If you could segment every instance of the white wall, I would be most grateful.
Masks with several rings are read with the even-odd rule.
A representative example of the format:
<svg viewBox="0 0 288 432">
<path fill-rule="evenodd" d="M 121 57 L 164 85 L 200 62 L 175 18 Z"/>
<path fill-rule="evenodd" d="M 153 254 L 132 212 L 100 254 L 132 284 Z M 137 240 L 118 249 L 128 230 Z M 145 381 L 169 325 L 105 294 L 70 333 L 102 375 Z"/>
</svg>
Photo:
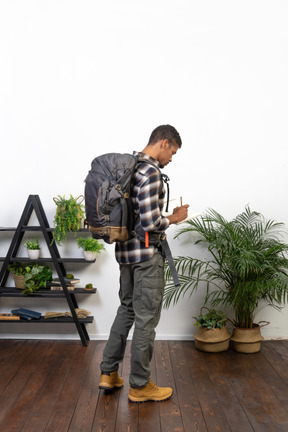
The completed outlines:
<svg viewBox="0 0 288 432">
<path fill-rule="evenodd" d="M 39 194 L 51 225 L 55 209 L 53 198 L 58 195 L 79 195 L 83 193 L 83 181 L 94 157 L 104 152 L 142 150 L 153 128 L 164 123 L 170 123 L 178 129 L 183 139 L 183 146 L 166 172 L 171 178 L 172 198 L 181 196 L 195 210 L 216 209 L 228 218 L 236 216 L 247 205 L 269 217 L 288 224 L 287 182 L 288 54 L 288 3 L 284 0 L 205 1 L 181 0 L 109 0 L 105 1 L 91 0 L 0 0 L 0 121 L 1 167 L 0 174 L 1 196 L 0 226 L 13 226 L 17 223 L 29 194 Z M 118 304 L 118 268 L 114 259 L 114 247 L 110 246 L 94 265 L 70 268 L 84 283 L 92 282 L 99 288 L 96 296 L 88 296 L 80 305 L 93 313 L 96 321 L 87 327 L 91 338 L 106 338 Z M 190 299 L 186 298 L 174 308 L 164 310 L 158 329 L 158 338 L 191 338 L 193 331 L 193 316 L 197 315 L 202 304 L 204 293 L 200 291 Z M 64 327 L 5 325 L 1 324 L 2 337 L 40 336 L 51 337 L 77 337 L 73 326 Z M 288 311 L 285 307 L 281 313 L 266 309 L 257 317 L 271 322 L 262 330 L 266 338 L 288 337 L 287 321 Z M 21 306 L 42 310 L 67 310 L 66 303 L 47 305 L 40 301 L 1 299 L 2 311 Z M 196 254 L 197 250 L 186 242 L 172 239 L 176 229 L 170 227 L 169 237 L 174 255 Z M 71 236 L 70 242 L 60 251 L 63 256 L 81 255 Z M 0 256 L 7 251 L 9 236 L 1 234 Z"/>
</svg>

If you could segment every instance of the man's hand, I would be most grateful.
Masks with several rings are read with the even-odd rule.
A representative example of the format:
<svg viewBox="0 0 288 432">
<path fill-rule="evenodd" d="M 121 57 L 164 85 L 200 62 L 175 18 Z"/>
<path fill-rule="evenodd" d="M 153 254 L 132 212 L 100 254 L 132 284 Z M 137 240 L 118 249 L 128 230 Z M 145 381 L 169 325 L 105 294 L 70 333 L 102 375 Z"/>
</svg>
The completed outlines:
<svg viewBox="0 0 288 432">
<path fill-rule="evenodd" d="M 174 208 L 173 213 L 173 214 L 167 217 L 169 221 L 169 224 L 176 224 L 186 219 L 188 215 L 188 209 L 189 205 L 187 204 L 186 204 L 179 207 Z"/>
</svg>

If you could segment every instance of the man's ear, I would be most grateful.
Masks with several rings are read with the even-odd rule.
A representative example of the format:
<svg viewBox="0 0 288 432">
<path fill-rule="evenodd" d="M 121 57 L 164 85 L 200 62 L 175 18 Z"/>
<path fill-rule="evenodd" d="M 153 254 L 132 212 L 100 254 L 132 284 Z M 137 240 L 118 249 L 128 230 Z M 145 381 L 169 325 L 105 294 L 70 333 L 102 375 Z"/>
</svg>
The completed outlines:
<svg viewBox="0 0 288 432">
<path fill-rule="evenodd" d="M 163 140 L 161 142 L 161 149 L 167 148 L 169 144 L 167 139 Z"/>
</svg>

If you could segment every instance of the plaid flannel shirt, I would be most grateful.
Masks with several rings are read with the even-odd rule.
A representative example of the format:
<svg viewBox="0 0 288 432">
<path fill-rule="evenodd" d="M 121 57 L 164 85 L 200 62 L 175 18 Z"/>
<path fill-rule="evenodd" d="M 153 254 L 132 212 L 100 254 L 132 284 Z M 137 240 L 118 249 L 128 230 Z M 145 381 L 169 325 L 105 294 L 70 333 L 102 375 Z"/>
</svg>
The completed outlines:
<svg viewBox="0 0 288 432">
<path fill-rule="evenodd" d="M 169 220 L 161 214 L 164 206 L 165 189 L 161 177 L 161 175 L 158 168 L 144 162 L 138 164 L 131 182 L 131 195 L 133 211 L 136 216 L 140 214 L 141 225 L 145 231 L 152 232 L 162 233 L 169 227 Z M 121 264 L 130 264 L 144 261 L 152 257 L 154 254 L 159 252 L 159 249 L 153 245 L 145 248 L 145 244 L 136 238 L 133 238 L 125 242 L 117 242 L 115 249 L 116 260 Z M 147 159 L 155 165 L 159 167 L 159 162 L 147 154 L 134 152 L 135 155 L 139 154 L 142 159 Z"/>
</svg>

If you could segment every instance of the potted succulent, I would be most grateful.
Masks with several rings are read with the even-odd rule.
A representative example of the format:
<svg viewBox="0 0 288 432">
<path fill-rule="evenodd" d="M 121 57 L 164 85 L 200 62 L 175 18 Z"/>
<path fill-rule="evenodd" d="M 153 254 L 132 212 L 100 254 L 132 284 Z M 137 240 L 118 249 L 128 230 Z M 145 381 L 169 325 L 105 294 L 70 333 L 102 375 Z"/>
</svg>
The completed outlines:
<svg viewBox="0 0 288 432">
<path fill-rule="evenodd" d="M 84 198 L 82 195 L 75 199 L 71 194 L 69 199 L 67 199 L 63 196 L 58 195 L 58 197 L 53 199 L 57 207 L 56 212 L 53 223 L 54 227 L 52 244 L 55 240 L 58 245 L 67 240 L 67 236 L 68 232 L 75 232 L 79 231 L 81 224 L 82 219 L 84 219 L 84 207 L 82 204 Z"/>
<path fill-rule="evenodd" d="M 244 212 L 238 215 L 235 219 L 228 221 L 221 215 L 212 209 L 205 215 L 187 222 L 176 236 L 192 233 L 192 244 L 204 246 L 208 252 L 207 259 L 199 259 L 181 256 L 175 259 L 175 263 L 182 286 L 174 288 L 168 267 L 166 271 L 166 278 L 168 282 L 164 295 L 164 305 L 169 306 L 172 301 L 176 303 L 182 295 L 188 293 L 192 294 L 203 282 L 207 288 L 205 302 L 209 302 L 214 307 L 220 305 L 233 307 L 234 315 L 232 341 L 235 340 L 234 349 L 243 352 L 259 352 L 262 337 L 259 324 L 255 323 L 255 315 L 260 306 L 271 306 L 279 310 L 288 297 L 288 260 L 287 256 L 288 245 L 281 240 L 281 236 L 284 230 L 284 224 L 265 219 L 262 214 L 251 210 L 247 206 Z M 248 344 L 241 345 L 238 329 L 244 330 L 244 340 Z"/>
<path fill-rule="evenodd" d="M 92 283 L 88 283 L 87 285 L 86 283 L 84 290 L 90 292 L 88 291 L 93 291 L 94 289 L 93 284 Z"/>
<path fill-rule="evenodd" d="M 228 318 L 222 311 L 213 309 L 209 309 L 205 307 L 202 307 L 200 313 L 201 314 L 194 318 L 196 321 L 194 326 L 198 326 L 194 335 L 195 343 L 196 348 L 201 351 L 208 352 L 221 352 L 226 351 L 229 347 L 230 333 L 229 333 L 226 325 Z M 205 309 L 209 312 L 203 313 L 203 309 Z"/>
<path fill-rule="evenodd" d="M 98 240 L 91 237 L 81 237 L 77 239 L 77 243 L 78 247 L 83 249 L 83 252 L 85 260 L 90 261 L 94 261 L 96 258 L 97 253 L 101 253 L 105 249 L 104 245 L 99 242 Z"/>
<path fill-rule="evenodd" d="M 37 240 L 27 240 L 25 241 L 25 245 L 27 248 L 28 255 L 30 259 L 38 259 L 40 254 L 40 246 L 38 238 Z"/>
<path fill-rule="evenodd" d="M 45 266 L 34 263 L 30 265 L 26 266 L 23 263 L 15 262 L 8 267 L 14 276 L 14 281 L 15 279 L 15 274 L 21 275 L 23 280 L 22 286 L 17 286 L 15 280 L 15 284 L 16 288 L 20 288 L 25 290 L 23 292 L 25 296 L 38 291 L 42 287 L 46 287 L 47 283 L 52 281 L 52 273 L 51 269 L 47 266 Z"/>
</svg>

